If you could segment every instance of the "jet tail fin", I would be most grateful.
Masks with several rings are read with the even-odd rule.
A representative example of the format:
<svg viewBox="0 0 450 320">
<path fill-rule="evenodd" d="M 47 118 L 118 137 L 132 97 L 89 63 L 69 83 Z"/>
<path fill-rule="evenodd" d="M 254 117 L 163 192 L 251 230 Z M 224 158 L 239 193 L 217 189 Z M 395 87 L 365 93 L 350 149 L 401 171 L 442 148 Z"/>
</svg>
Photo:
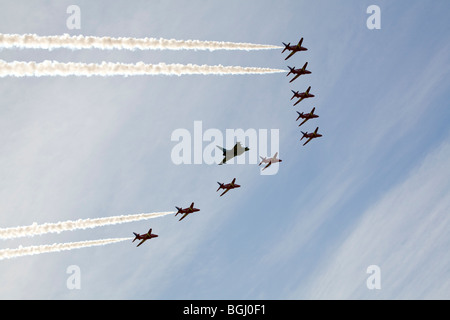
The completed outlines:
<svg viewBox="0 0 450 320">
<path fill-rule="evenodd" d="M 296 96 L 298 92 L 296 92 L 292 90 L 291 90 L 293 94 L 292 98 L 289 100 L 293 100 Z"/>
<path fill-rule="evenodd" d="M 133 241 L 137 240 L 138 236 L 138 234 L 134 232 L 133 233 L 135 236 L 134 240 L 131 242 L 135 242 Z"/>
<path fill-rule="evenodd" d="M 264 157 L 260 156 L 261 160 L 261 161 L 258 166 L 260 166 L 266 159 L 266 157 Z"/>
<path fill-rule="evenodd" d="M 302 135 L 303 135 L 300 140 L 300 141 L 304 138 L 305 138 L 306 133 L 302 131 L 301 130 Z"/>
<path fill-rule="evenodd" d="M 290 68 L 292 67 L 288 66 L 289 70 L 290 70 L 288 74 L 285 76 L 288 76 L 292 73 L 295 68 L 296 67 Z"/>
<path fill-rule="evenodd" d="M 219 187 L 216 192 L 220 190 L 223 186 L 223 183 L 217 182 L 219 185 Z"/>
</svg>

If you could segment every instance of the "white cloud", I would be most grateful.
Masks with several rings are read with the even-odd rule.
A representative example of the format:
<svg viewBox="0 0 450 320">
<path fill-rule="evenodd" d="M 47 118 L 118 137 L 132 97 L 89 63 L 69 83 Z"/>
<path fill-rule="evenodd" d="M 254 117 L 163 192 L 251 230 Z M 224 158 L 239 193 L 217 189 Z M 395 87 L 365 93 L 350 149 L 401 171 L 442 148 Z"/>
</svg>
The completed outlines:
<svg viewBox="0 0 450 320">
<path fill-rule="evenodd" d="M 363 213 L 360 221 L 355 224 L 352 231 L 330 258 L 322 261 L 323 268 L 314 275 L 310 284 L 310 291 L 307 296 L 314 299 L 370 299 L 374 298 L 393 299 L 417 299 L 450 298 L 450 273 L 448 267 L 450 263 L 450 254 L 448 250 L 450 223 L 450 181 L 448 177 L 450 173 L 450 143 L 446 142 L 438 150 L 431 153 L 419 168 L 415 168 L 407 179 L 387 192 L 383 198 Z M 367 267 L 374 264 L 381 268 L 381 290 L 372 291 L 367 289 L 366 280 L 369 276 L 366 272 Z M 292 298 L 300 292 L 293 291 Z"/>
</svg>

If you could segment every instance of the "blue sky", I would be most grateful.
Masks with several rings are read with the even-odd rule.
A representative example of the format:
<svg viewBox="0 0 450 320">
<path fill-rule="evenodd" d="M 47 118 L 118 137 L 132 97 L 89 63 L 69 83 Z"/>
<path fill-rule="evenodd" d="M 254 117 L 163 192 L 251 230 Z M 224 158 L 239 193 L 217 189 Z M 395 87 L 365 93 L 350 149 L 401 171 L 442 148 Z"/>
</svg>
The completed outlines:
<svg viewBox="0 0 450 320">
<path fill-rule="evenodd" d="M 147 221 L 65 233 L 2 241 L 1 248 L 126 236 L 152 228 L 160 236 L 138 248 L 127 242 L 111 245 L 0 261 L 0 299 L 439 299 L 450 298 L 449 252 L 450 166 L 449 97 L 450 71 L 448 1 L 419 2 L 397 1 L 237 1 L 218 2 L 192 1 L 188 7 L 181 1 L 113 1 L 77 1 L 81 9 L 81 30 L 66 29 L 68 1 L 39 1 L 27 6 L 0 0 L 0 33 L 72 34 L 210 40 L 269 44 L 294 43 L 302 36 L 307 50 L 286 61 L 280 50 L 245 52 L 136 51 L 0 50 L 2 60 L 46 60 L 96 62 L 198 63 L 266 67 L 287 69 L 287 65 L 300 67 L 307 61 L 311 73 L 290 84 L 284 74 L 228 76 L 48 78 L 3 78 L 0 93 L 0 227 L 5 227 L 146 212 L 166 211 L 195 202 L 200 212 L 180 222 L 170 216 Z M 170 158 L 172 147 L 171 132 L 182 127 L 191 131 L 196 120 L 202 121 L 204 129 L 280 129 L 280 165 L 278 175 L 261 176 L 256 165 L 174 165 Z M 302 148 L 295 110 L 309 112 L 313 106 L 321 117 L 304 125 L 311 132 L 317 125 L 324 136 Z M 374 4 L 381 8 L 381 30 L 366 29 L 367 7 Z M 366 267 L 377 264 L 381 270 L 381 290 L 368 290 Z M 81 290 L 68 290 L 66 268 L 76 264 L 81 270 Z M 290 90 L 303 90 L 310 86 L 316 97 L 292 107 Z M 230 182 L 235 176 L 242 187 L 219 198 L 216 181 Z"/>
</svg>

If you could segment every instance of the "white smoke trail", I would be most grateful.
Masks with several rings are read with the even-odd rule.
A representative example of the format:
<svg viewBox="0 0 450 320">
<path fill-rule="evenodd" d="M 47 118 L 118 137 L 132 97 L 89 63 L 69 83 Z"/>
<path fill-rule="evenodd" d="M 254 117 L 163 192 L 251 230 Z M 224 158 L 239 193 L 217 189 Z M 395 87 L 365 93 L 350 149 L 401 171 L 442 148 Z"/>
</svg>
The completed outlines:
<svg viewBox="0 0 450 320">
<path fill-rule="evenodd" d="M 212 51 L 217 50 L 244 50 L 248 51 L 253 50 L 281 49 L 279 46 L 245 43 L 223 42 L 216 41 L 182 40 L 167 39 L 119 37 L 120 38 L 106 37 L 84 36 L 80 35 L 76 36 L 71 36 L 67 34 L 56 36 L 39 36 L 35 34 L 27 34 L 23 35 L 13 34 L 0 34 L 0 47 L 7 48 L 15 48 L 54 49 L 58 48 L 79 49 L 90 49 L 92 48 L 106 50 L 118 49 L 123 50 L 133 50 L 137 49 L 144 50 L 208 50 Z"/>
<path fill-rule="evenodd" d="M 129 240 L 134 238 L 113 238 L 111 239 L 107 239 L 86 241 L 66 243 L 57 243 L 50 245 L 46 245 L 32 246 L 24 247 L 20 246 L 16 249 L 4 249 L 0 250 L 0 260 L 8 259 L 25 256 L 31 255 L 35 255 L 45 253 L 65 251 L 70 250 L 90 247 L 95 246 L 101 246 Z"/>
<path fill-rule="evenodd" d="M 217 66 L 187 64 L 189 65 L 160 63 L 158 64 L 146 64 L 142 62 L 131 64 L 104 62 L 97 64 L 75 63 L 73 62 L 63 63 L 47 60 L 40 63 L 34 62 L 20 62 L 22 61 L 7 62 L 0 59 L 0 77 L 12 76 L 17 77 L 63 76 L 115 76 L 120 75 L 124 76 L 147 75 L 199 75 L 226 75 L 249 74 L 260 74 L 286 72 L 285 70 L 277 69 L 215 65 Z"/>
<path fill-rule="evenodd" d="M 69 221 L 54 223 L 47 223 L 39 225 L 37 223 L 27 226 L 0 229 L 0 239 L 10 239 L 29 236 L 30 237 L 51 233 L 59 233 L 65 231 L 71 231 L 79 229 L 83 229 L 94 228 L 109 225 L 119 224 L 150 219 L 167 215 L 176 212 L 157 212 L 155 213 L 146 213 L 126 215 L 89 219 L 80 219 L 76 221 Z"/>
</svg>

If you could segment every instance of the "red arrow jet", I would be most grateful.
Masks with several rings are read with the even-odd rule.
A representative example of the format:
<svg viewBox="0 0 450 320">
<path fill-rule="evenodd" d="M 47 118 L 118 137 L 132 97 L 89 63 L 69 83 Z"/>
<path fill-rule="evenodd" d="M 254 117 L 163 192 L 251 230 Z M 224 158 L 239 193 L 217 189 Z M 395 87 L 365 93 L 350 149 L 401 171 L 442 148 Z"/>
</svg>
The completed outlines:
<svg viewBox="0 0 450 320">
<path fill-rule="evenodd" d="M 302 112 L 303 113 L 301 113 L 297 111 L 298 115 L 299 115 L 297 119 L 296 120 L 297 122 L 300 118 L 304 119 L 302 123 L 300 123 L 299 127 L 304 124 L 304 123 L 310 119 L 316 118 L 320 117 L 318 115 L 314 114 L 315 108 L 315 106 L 311 111 L 310 113 L 306 113 L 306 114 Z"/>
<path fill-rule="evenodd" d="M 150 228 L 148 232 L 148 233 L 140 235 L 140 234 L 133 232 L 133 233 L 135 236 L 134 240 L 131 242 L 134 242 L 136 240 L 141 240 L 141 242 L 136 246 L 138 247 L 142 244 L 147 240 L 151 239 L 152 238 L 158 237 L 158 235 L 150 233 L 152 232 L 152 228 Z"/>
<path fill-rule="evenodd" d="M 293 97 L 297 97 L 301 98 L 294 104 L 294 106 L 296 105 L 304 99 L 315 97 L 315 95 L 309 93 L 311 89 L 311 86 L 309 86 L 307 90 L 305 92 L 299 93 L 298 94 L 298 90 L 295 94 L 297 94 Z"/>
<path fill-rule="evenodd" d="M 225 191 L 219 196 L 222 196 L 230 190 L 233 189 L 241 187 L 239 186 L 241 185 L 235 184 L 236 178 L 234 178 L 231 183 L 227 184 L 222 183 L 218 182 L 219 186 L 219 187 L 216 192 L 220 190 L 221 189 L 225 189 Z"/>
<path fill-rule="evenodd" d="M 291 51 L 293 51 L 284 59 L 286 60 L 293 56 L 296 52 L 302 51 L 306 51 L 309 49 L 302 47 L 303 38 L 301 38 L 301 39 L 297 45 L 293 46 L 291 46 L 289 42 L 288 44 L 283 43 L 283 44 L 285 47 L 282 52 L 283 54 L 286 50 Z"/>
<path fill-rule="evenodd" d="M 183 220 L 187 215 L 191 213 L 200 211 L 200 209 L 194 208 L 194 202 L 193 202 L 190 207 L 184 209 L 182 208 L 177 207 L 175 208 L 179 211 L 175 214 L 175 216 L 180 213 L 183 214 L 183 215 L 179 221 Z"/>
<path fill-rule="evenodd" d="M 304 138 L 305 138 L 309 139 L 303 144 L 303 146 L 305 145 L 310 141 L 315 138 L 323 137 L 322 136 L 322 134 L 318 134 L 318 128 L 319 130 L 318 126 L 313 133 L 303 132 L 302 133 L 303 135 L 300 141 Z"/>
<path fill-rule="evenodd" d="M 291 83 L 295 80 L 302 75 L 307 74 L 311 74 L 311 71 L 305 69 L 307 68 L 308 62 L 306 62 L 304 66 L 300 69 L 295 69 L 295 67 L 292 68 L 288 66 L 289 70 L 290 70 L 288 74 L 286 75 L 288 76 L 291 74 L 295 74 L 295 77 L 290 80 L 290 84 Z"/>
<path fill-rule="evenodd" d="M 273 157 L 269 158 L 263 157 L 260 156 L 261 160 L 262 159 L 260 163 L 259 162 L 259 166 L 264 163 L 268 163 L 267 164 L 262 170 L 263 171 L 267 168 L 273 163 L 282 162 L 282 160 L 278 158 L 277 159 L 278 153 L 279 152 L 276 152 Z"/>
</svg>

